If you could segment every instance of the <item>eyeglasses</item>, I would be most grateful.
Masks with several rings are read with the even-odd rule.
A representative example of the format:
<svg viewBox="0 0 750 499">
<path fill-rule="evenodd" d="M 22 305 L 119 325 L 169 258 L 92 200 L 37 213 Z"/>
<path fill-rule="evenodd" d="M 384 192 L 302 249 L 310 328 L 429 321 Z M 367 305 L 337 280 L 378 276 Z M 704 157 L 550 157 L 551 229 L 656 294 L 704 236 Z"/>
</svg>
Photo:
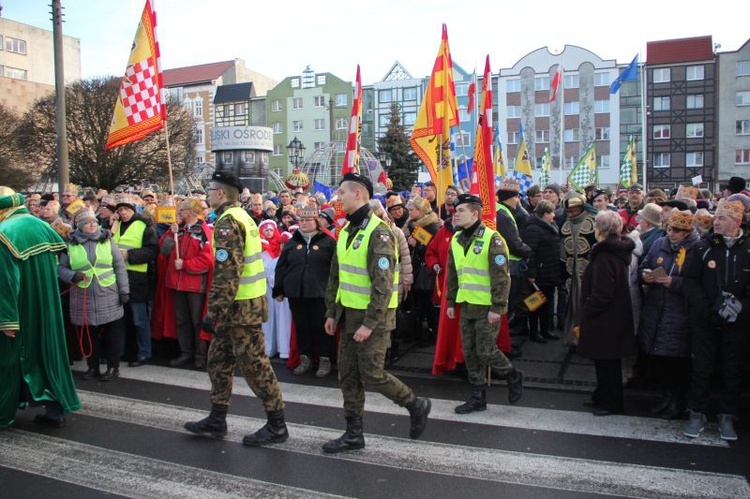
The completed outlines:
<svg viewBox="0 0 750 499">
<path fill-rule="evenodd" d="M 401 205 L 396 205 L 398 206 L 393 206 L 388 208 L 387 211 L 390 212 L 394 211 L 398 209 L 403 209 L 403 206 Z"/>
</svg>

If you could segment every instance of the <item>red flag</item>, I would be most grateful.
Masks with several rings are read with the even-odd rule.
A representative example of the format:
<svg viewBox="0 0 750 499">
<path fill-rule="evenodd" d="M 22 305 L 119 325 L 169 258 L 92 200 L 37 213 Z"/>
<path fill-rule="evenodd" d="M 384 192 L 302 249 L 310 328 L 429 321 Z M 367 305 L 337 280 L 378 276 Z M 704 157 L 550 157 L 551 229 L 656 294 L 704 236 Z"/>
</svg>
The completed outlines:
<svg viewBox="0 0 750 499">
<path fill-rule="evenodd" d="M 143 139 L 148 135 L 163 128 L 166 117 L 166 108 L 162 94 L 163 88 L 159 46 L 156 36 L 156 15 L 150 0 L 146 2 L 131 50 L 129 60 L 116 103 L 105 149 L 109 149 Z"/>
<path fill-rule="evenodd" d="M 473 112 L 475 105 L 476 83 L 476 74 L 472 75 L 472 80 L 468 88 L 468 97 L 469 99 L 467 109 L 467 113 L 470 114 Z"/>
<path fill-rule="evenodd" d="M 349 131 L 347 143 L 347 148 L 341 172 L 342 177 L 347 173 L 359 172 L 359 158 L 361 131 L 362 101 L 362 89 L 360 71 L 360 66 L 357 64 L 356 80 L 351 114 Z"/>
<path fill-rule="evenodd" d="M 550 89 L 550 97 L 549 101 L 550 103 L 556 100 L 557 93 L 561 83 L 562 77 L 562 65 L 560 64 L 553 78 Z"/>
<path fill-rule="evenodd" d="M 487 54 L 484 72 L 480 102 L 480 114 L 476 137 L 473 162 L 473 168 L 474 176 L 472 180 L 472 193 L 476 193 L 483 202 L 482 220 L 485 225 L 494 229 L 496 225 L 496 208 L 494 182 L 495 178 L 494 165 L 492 157 L 493 125 L 492 114 L 493 110 L 491 70 L 489 56 Z"/>
</svg>

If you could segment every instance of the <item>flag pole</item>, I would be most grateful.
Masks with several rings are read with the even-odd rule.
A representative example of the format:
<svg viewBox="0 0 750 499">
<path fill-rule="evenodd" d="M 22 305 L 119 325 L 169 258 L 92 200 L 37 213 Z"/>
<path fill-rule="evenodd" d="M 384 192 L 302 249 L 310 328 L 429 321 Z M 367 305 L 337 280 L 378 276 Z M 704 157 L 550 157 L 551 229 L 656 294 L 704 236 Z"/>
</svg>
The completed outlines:
<svg viewBox="0 0 750 499">
<path fill-rule="evenodd" d="M 646 129 L 646 113 L 647 108 L 646 99 L 647 99 L 646 92 L 646 73 L 645 62 L 642 62 L 640 50 L 639 53 L 639 66 L 642 65 L 641 78 L 641 105 L 642 107 L 641 112 L 642 120 L 641 127 L 642 145 L 643 149 L 642 154 L 642 181 L 644 192 L 648 192 L 647 183 L 647 152 Z M 635 156 L 636 151 L 633 151 L 633 155 Z"/>
<path fill-rule="evenodd" d="M 559 184 L 562 184 L 563 176 L 563 167 L 565 155 L 564 132 L 564 76 L 564 54 L 565 48 L 563 48 L 563 54 L 561 58 L 560 65 L 561 76 L 559 84 L 560 84 L 560 98 L 559 102 L 560 114 L 559 155 Z"/>
<path fill-rule="evenodd" d="M 168 128 L 168 119 L 163 121 L 164 126 L 166 150 L 167 154 L 170 189 L 170 202 L 175 208 L 177 211 L 177 207 L 175 204 L 175 196 L 174 187 L 173 172 L 170 146 Z M 179 242 L 177 233 L 174 234 L 175 248 L 175 253 L 178 260 L 180 257 Z"/>
</svg>

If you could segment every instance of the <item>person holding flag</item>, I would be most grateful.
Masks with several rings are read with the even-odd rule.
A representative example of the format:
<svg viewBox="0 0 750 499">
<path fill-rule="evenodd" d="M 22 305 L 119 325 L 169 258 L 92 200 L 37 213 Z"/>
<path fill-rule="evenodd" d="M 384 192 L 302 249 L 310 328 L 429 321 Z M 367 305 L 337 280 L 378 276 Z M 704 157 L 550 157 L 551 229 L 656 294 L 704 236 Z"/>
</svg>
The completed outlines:
<svg viewBox="0 0 750 499">
<path fill-rule="evenodd" d="M 357 64 L 356 81 L 354 92 L 347 145 L 344 162 L 341 173 L 341 177 L 348 173 L 359 173 L 359 167 L 360 148 L 361 138 L 362 102 L 362 88 L 360 70 L 360 66 Z"/>
<path fill-rule="evenodd" d="M 533 176 L 531 163 L 527 143 L 523 131 L 523 127 L 521 124 L 519 128 L 520 144 L 518 150 L 515 167 L 513 174 L 519 185 L 519 191 L 522 197 L 524 196 L 527 190 L 533 183 Z"/>
</svg>

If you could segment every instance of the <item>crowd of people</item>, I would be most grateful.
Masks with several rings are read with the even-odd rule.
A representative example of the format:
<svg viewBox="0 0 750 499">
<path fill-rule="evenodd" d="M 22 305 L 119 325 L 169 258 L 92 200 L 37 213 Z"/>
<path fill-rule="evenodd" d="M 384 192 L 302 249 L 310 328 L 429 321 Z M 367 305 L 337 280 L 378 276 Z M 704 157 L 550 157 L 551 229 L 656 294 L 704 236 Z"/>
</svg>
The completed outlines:
<svg viewBox="0 0 750 499">
<path fill-rule="evenodd" d="M 348 431 L 323 449 L 330 453 L 362 447 L 363 384 L 373 387 L 411 412 L 414 436 L 423 432 L 430 405 L 383 368 L 399 355 L 399 342 L 436 343 L 433 372 L 464 371 L 472 387 L 470 399 L 454 409 L 461 414 L 486 409 L 486 388 L 492 375 L 507 379 L 509 402 L 517 402 L 523 394 L 523 373 L 512 365 L 529 342 L 559 341 L 563 349 L 594 360 L 597 386 L 587 403 L 598 417 L 625 411 L 624 384 L 645 382 L 663 391 L 652 413 L 666 419 L 689 418 L 683 434 L 696 438 L 705 428 L 708 415 L 716 411 L 721 438 L 735 441 L 743 367 L 750 345 L 750 248 L 746 248 L 750 195 L 743 178 L 733 177 L 718 196 L 692 186 L 679 186 L 668 192 L 633 184 L 622 194 L 591 184 L 582 193 L 556 184 L 531 186 L 523 195 L 517 181 L 505 178 L 497 189 L 495 230 L 482 223 L 482 200 L 449 185 L 443 192 L 445 203 L 438 205 L 436 186 L 430 182 L 409 191 L 373 195 L 372 185 L 358 176 L 344 179 L 334 198 L 296 190 L 252 194 L 231 177 L 222 184 L 221 171 L 207 192 L 197 191 L 171 199 L 147 189 L 139 193 L 80 192 L 76 185 L 67 186 L 59 200 L 55 194 L 28 194 L 24 208 L 65 242 L 56 265 L 68 357 L 88 360 L 82 379 L 117 380 L 122 359 L 135 368 L 151 361 L 153 341 L 173 338 L 179 350 L 170 365 L 212 371 L 212 362 L 233 366 L 232 346 L 248 340 L 242 327 L 258 325 L 249 342 L 263 350 L 252 355 L 283 358 L 295 376 L 327 377 L 337 365 L 344 395 Z M 264 432 L 249 437 L 248 445 L 286 440 L 281 396 L 270 366 L 245 365 L 237 359 L 248 382 L 261 393 L 270 420 Z M 213 410 L 209 418 L 185 426 L 195 433 L 226 434 L 227 378 L 211 373 Z M 225 316 L 234 296 L 245 296 L 249 307 L 226 319 L 228 333 L 216 335 L 216 318 Z M 237 190 L 236 206 L 229 208 L 211 200 L 226 184 Z M 710 404 L 711 379 L 717 371 L 720 379 L 718 411 Z M 219 270 L 234 261 L 243 271 L 237 283 Z M 57 406 L 48 418 L 59 422 L 62 410 Z M 162 207 L 177 206 L 175 221 Z M 255 283 L 265 279 L 261 297 Z M 372 347 L 365 351 L 356 345 L 366 341 Z"/>
</svg>

